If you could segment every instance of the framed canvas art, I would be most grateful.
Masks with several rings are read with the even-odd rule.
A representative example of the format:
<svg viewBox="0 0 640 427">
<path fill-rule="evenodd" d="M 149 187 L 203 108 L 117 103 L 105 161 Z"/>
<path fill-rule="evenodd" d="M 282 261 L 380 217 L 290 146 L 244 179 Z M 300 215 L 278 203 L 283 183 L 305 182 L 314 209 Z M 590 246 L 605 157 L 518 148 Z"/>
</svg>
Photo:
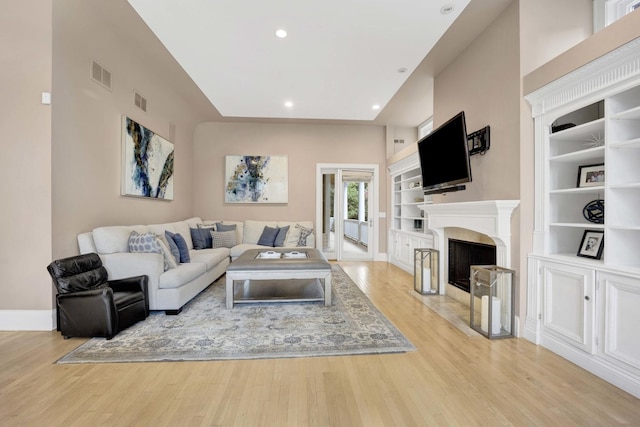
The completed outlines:
<svg viewBox="0 0 640 427">
<path fill-rule="evenodd" d="M 162 137 L 142 125 L 123 115 L 122 122 L 122 150 L 123 164 L 122 169 L 123 173 L 121 195 L 167 200 L 173 200 L 174 162 L 174 145 Z"/>
<path fill-rule="evenodd" d="M 277 156 L 271 155 L 261 156 L 227 155 L 225 159 L 225 203 L 288 203 L 288 156 Z"/>
</svg>

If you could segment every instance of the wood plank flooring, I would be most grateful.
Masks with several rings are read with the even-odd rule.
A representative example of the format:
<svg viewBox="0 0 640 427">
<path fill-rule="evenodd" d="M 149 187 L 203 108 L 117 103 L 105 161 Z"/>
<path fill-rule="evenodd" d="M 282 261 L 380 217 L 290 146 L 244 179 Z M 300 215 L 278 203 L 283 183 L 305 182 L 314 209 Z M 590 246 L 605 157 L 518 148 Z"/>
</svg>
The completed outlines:
<svg viewBox="0 0 640 427">
<path fill-rule="evenodd" d="M 56 360 L 82 343 L 83 339 L 64 340 L 57 332 L 0 332 L 0 426 L 375 426 L 589 426 L 640 425 L 640 401 L 558 356 L 523 339 L 489 341 L 482 337 L 468 337 L 412 296 L 412 276 L 385 262 L 340 262 L 341 266 L 372 301 L 405 335 L 416 347 L 418 351 L 403 354 L 236 361 L 117 364 L 55 365 Z"/>
</svg>

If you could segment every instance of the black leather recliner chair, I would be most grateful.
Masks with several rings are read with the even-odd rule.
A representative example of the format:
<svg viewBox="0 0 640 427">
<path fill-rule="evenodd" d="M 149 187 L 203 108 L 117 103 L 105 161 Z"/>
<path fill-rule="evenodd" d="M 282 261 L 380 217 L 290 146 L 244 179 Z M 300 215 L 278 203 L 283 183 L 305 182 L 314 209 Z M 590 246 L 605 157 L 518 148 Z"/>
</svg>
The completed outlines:
<svg viewBox="0 0 640 427">
<path fill-rule="evenodd" d="M 104 337 L 109 340 L 119 332 L 147 317 L 149 313 L 148 292 L 148 276 L 144 275 L 117 280 L 108 280 L 108 274 L 96 252 L 53 261 L 46 267 L 58 291 L 56 298 L 57 306 L 58 329 L 65 339 L 72 337 Z"/>
</svg>

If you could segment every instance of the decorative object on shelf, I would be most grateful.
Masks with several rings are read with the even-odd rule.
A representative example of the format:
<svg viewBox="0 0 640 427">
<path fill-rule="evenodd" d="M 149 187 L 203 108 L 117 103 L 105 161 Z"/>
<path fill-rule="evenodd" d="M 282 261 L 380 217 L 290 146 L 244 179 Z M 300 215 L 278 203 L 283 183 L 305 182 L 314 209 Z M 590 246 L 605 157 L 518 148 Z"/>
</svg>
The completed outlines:
<svg viewBox="0 0 640 427">
<path fill-rule="evenodd" d="M 604 234 L 604 230 L 585 230 L 580 245 L 577 255 L 583 257 L 595 259 L 600 259 L 602 255 L 603 248 Z"/>
<path fill-rule="evenodd" d="M 600 133 L 596 134 L 592 134 L 590 138 L 582 145 L 588 148 L 593 148 L 600 147 L 604 145 L 604 136 Z"/>
<path fill-rule="evenodd" d="M 439 295 L 439 274 L 438 270 L 439 262 L 439 250 L 428 248 L 416 248 L 414 251 L 414 290 L 423 295 Z"/>
<path fill-rule="evenodd" d="M 142 125 L 127 117 L 122 115 L 122 182 L 121 195 L 168 200 L 173 200 L 174 148 L 173 144 Z"/>
<path fill-rule="evenodd" d="M 470 155 L 479 154 L 483 155 L 489 150 L 490 146 L 490 126 L 487 126 L 479 130 L 468 134 L 467 136 L 467 140 L 469 152 Z"/>
<path fill-rule="evenodd" d="M 577 187 L 584 187 L 603 186 L 605 182 L 605 170 L 604 163 L 580 166 L 579 165 L 579 169 Z"/>
<path fill-rule="evenodd" d="M 494 265 L 470 266 L 471 279 L 470 294 L 470 327 L 490 339 L 509 338 L 514 336 L 515 314 L 513 310 L 515 303 L 515 294 L 514 290 L 515 280 L 515 271 Z"/>
<path fill-rule="evenodd" d="M 600 224 L 604 224 L 604 200 L 600 199 L 596 199 L 586 204 L 583 210 L 583 215 L 585 219 L 593 223 Z"/>
<path fill-rule="evenodd" d="M 247 156 L 227 155 L 225 159 L 225 203 L 288 203 L 288 156 Z"/>
<path fill-rule="evenodd" d="M 414 229 L 420 231 L 422 230 L 423 226 L 423 220 L 419 219 L 414 219 Z"/>
</svg>

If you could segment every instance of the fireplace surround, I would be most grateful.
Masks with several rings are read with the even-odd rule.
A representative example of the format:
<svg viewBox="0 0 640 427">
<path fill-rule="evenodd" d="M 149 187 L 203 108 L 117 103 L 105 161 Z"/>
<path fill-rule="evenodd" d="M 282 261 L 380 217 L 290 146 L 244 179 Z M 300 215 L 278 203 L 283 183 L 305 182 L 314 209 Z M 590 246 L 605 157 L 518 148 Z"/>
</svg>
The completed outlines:
<svg viewBox="0 0 640 427">
<path fill-rule="evenodd" d="M 446 230 L 452 227 L 469 230 L 488 236 L 495 244 L 495 264 L 507 268 L 513 269 L 511 258 L 512 243 L 511 238 L 511 218 L 514 210 L 519 204 L 519 200 L 491 200 L 487 201 L 429 204 L 421 206 L 424 211 L 425 225 L 425 231 L 433 233 L 434 239 L 434 248 L 440 250 L 441 254 L 448 254 L 447 240 L 448 236 Z M 448 272 L 448 256 L 441 256 L 439 262 L 440 283 L 447 283 L 444 272 Z M 445 286 L 441 286 L 440 293 L 445 294 Z"/>
</svg>

